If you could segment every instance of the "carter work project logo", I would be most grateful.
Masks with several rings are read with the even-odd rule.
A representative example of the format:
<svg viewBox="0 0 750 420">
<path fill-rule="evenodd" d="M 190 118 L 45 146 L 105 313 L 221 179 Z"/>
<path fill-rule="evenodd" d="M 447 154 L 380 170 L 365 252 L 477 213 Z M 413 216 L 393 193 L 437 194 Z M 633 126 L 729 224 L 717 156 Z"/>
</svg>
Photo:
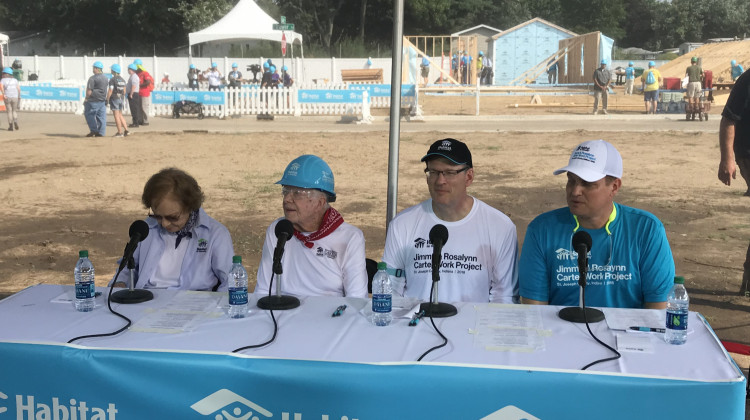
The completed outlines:
<svg viewBox="0 0 750 420">
<path fill-rule="evenodd" d="M 438 148 L 438 150 L 442 150 L 451 151 L 451 147 L 452 145 L 451 141 L 447 140 L 444 140 Z"/>
<path fill-rule="evenodd" d="M 259 420 L 262 418 L 270 418 L 274 415 L 269 411 L 239 395 L 227 389 L 221 389 L 197 402 L 191 406 L 192 409 L 205 416 L 211 415 L 215 420 Z M 262 417 L 257 416 L 262 415 Z"/>
<path fill-rule="evenodd" d="M 207 240 L 203 238 L 202 238 L 198 240 L 198 243 L 197 252 L 201 252 L 203 253 L 207 252 L 208 244 Z"/>
<path fill-rule="evenodd" d="M 428 245 L 429 241 L 422 238 L 418 238 L 414 240 L 414 244 L 415 248 L 419 249 L 424 248 Z"/>
</svg>

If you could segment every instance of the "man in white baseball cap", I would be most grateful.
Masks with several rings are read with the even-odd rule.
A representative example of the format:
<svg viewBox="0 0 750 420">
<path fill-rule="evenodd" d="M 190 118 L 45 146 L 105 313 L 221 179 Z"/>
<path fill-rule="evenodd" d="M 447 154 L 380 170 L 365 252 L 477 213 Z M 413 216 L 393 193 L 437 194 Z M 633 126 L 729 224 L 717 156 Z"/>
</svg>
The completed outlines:
<svg viewBox="0 0 750 420">
<path fill-rule="evenodd" d="M 542 214 L 532 221 L 527 229 L 519 264 L 520 293 L 523 303 L 574 306 L 579 305 L 577 254 L 572 247 L 572 236 L 579 231 L 587 231 L 592 237 L 586 291 L 586 305 L 599 307 L 665 308 L 667 295 L 672 286 L 675 271 L 673 258 L 663 224 L 651 213 L 613 202 L 622 185 L 622 159 L 615 146 L 603 140 L 583 142 L 572 151 L 568 165 L 555 171 L 555 175 L 567 173 L 566 198 L 568 206 Z"/>
</svg>

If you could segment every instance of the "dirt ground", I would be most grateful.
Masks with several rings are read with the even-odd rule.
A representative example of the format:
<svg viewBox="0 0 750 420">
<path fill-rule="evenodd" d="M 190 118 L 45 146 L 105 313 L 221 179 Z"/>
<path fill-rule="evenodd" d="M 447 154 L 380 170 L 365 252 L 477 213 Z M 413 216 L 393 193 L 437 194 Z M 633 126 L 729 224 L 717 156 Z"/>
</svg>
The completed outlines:
<svg viewBox="0 0 750 420">
<path fill-rule="evenodd" d="M 1 132 L 0 197 L 5 206 L 0 222 L 0 240 L 6 244 L 0 251 L 0 292 L 13 292 L 37 283 L 71 283 L 78 249 L 88 249 L 97 270 L 97 285 L 105 285 L 114 273 L 116 260 L 122 253 L 130 223 L 147 215 L 139 200 L 143 185 L 150 175 L 169 165 L 185 169 L 198 180 L 206 195 L 205 210 L 230 229 L 236 253 L 241 255 L 249 272 L 256 273 L 265 229 L 271 221 L 282 215 L 280 187 L 275 185 L 288 161 L 308 152 L 323 157 L 334 170 L 338 200 L 335 205 L 347 221 L 365 231 L 368 257 L 378 260 L 382 253 L 385 230 L 389 125 L 381 118 L 371 126 L 343 125 L 329 118 L 261 122 L 249 117 L 224 120 L 207 120 L 153 118 L 151 126 L 126 139 L 83 139 L 87 130 L 82 116 L 23 113 L 20 132 Z M 472 98 L 460 98 L 467 111 L 447 111 L 445 117 L 434 116 L 443 105 L 427 97 L 425 106 L 427 122 L 402 124 L 398 201 L 399 210 L 429 197 L 419 160 L 434 140 L 451 136 L 467 141 L 473 153 L 477 177 L 469 192 L 509 215 L 516 225 L 521 243 L 529 220 L 541 213 L 564 205 L 564 178 L 552 176 L 551 171 L 565 165 L 571 148 L 583 140 L 604 138 L 617 146 L 624 158 L 623 188 L 617 201 L 652 212 L 664 222 L 674 255 L 678 274 L 685 276 L 692 310 L 704 313 L 720 338 L 750 344 L 750 298 L 739 295 L 744 257 L 750 238 L 750 199 L 742 196 L 745 190 L 741 180 L 727 188 L 715 178 L 718 160 L 718 108 L 708 122 L 678 123 L 677 118 L 640 115 L 639 111 L 614 110 L 610 116 L 591 116 L 589 107 L 572 107 L 547 118 L 554 111 L 538 108 L 508 118 L 507 101 L 482 101 L 482 118 L 457 118 L 455 114 L 473 114 Z"/>
</svg>

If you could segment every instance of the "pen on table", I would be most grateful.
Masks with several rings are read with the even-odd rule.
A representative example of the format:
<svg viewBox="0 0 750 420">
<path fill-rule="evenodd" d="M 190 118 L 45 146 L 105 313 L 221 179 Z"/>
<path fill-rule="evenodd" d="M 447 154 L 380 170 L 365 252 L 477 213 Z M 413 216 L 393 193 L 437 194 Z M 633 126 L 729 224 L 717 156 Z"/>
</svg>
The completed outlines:
<svg viewBox="0 0 750 420">
<path fill-rule="evenodd" d="M 332 314 L 331 316 L 333 317 L 337 317 L 341 315 L 347 307 L 347 305 L 341 305 L 337 307 L 337 308 Z"/>
<path fill-rule="evenodd" d="M 632 326 L 628 328 L 631 330 L 643 332 L 650 332 L 665 333 L 665 328 L 657 328 L 638 326 Z"/>
<path fill-rule="evenodd" d="M 408 325 L 411 326 L 416 326 L 421 318 L 424 316 L 425 311 L 423 310 L 420 311 L 414 314 Z"/>
</svg>

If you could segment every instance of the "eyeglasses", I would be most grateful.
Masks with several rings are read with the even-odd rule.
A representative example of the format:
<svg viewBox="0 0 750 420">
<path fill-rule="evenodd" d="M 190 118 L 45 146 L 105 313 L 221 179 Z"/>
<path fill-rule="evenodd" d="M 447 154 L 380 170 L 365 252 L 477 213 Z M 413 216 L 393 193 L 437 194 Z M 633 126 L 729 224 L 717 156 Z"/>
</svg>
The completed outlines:
<svg viewBox="0 0 750 420">
<path fill-rule="evenodd" d="M 427 178 L 433 179 L 437 179 L 442 174 L 446 179 L 450 179 L 456 177 L 460 173 L 468 170 L 471 168 L 467 166 L 459 170 L 448 170 L 440 171 L 434 170 L 427 168 L 424 169 L 425 175 L 426 173 Z"/>
<path fill-rule="evenodd" d="M 180 220 L 184 212 L 180 212 L 177 216 L 173 215 L 164 216 L 158 215 L 151 213 L 149 213 L 147 217 L 155 219 L 156 221 L 160 223 L 164 220 L 165 220 L 170 223 L 175 224 Z"/>
<path fill-rule="evenodd" d="M 296 199 L 311 198 L 316 191 L 311 189 L 304 189 L 282 186 L 282 196 L 285 197 L 290 194 L 291 194 L 292 199 Z"/>
</svg>

